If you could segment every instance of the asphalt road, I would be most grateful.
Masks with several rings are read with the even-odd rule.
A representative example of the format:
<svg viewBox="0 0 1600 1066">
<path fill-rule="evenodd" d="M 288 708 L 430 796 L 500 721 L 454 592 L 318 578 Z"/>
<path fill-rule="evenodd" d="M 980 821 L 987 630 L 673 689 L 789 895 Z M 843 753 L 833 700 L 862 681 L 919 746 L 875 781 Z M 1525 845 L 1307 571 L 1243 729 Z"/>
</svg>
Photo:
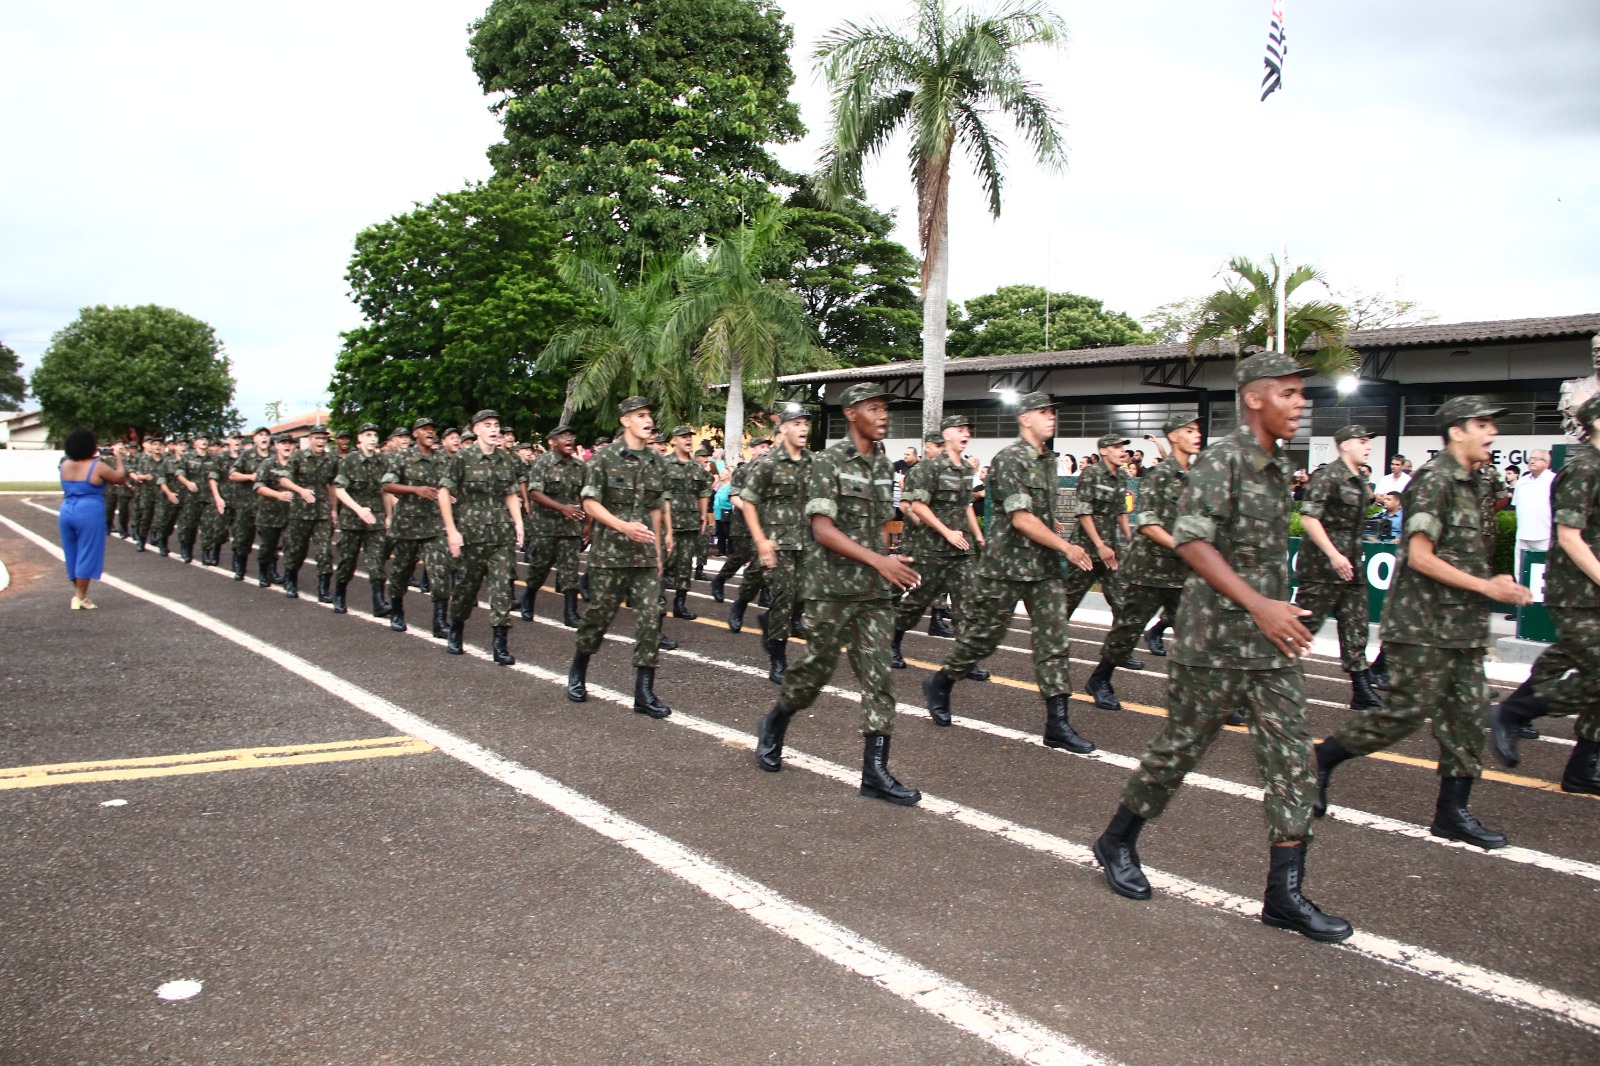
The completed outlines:
<svg viewBox="0 0 1600 1066">
<path fill-rule="evenodd" d="M 1268 856 L 1247 733 L 1225 732 L 1174 805 L 1140 840 L 1157 898 L 1141 904 L 1111 895 L 1086 849 L 1111 815 L 1129 766 L 1161 724 L 1163 661 L 1116 677 L 1123 713 L 1074 700 L 1073 723 L 1102 750 L 1083 758 L 1042 748 L 1025 619 L 989 663 L 996 681 L 956 687 L 957 728 L 937 729 L 918 708 L 920 668 L 896 674 L 895 774 L 927 795 L 920 808 L 899 808 L 856 795 L 861 745 L 855 680 L 842 663 L 831 692 L 793 723 L 785 772 L 762 775 L 751 763 L 752 728 L 774 699 L 754 627 L 734 636 L 707 595 L 693 599 L 702 619 L 666 623 L 683 650 L 664 655 L 656 690 L 676 711 L 659 723 L 629 712 L 628 612 L 590 669 L 591 702 L 568 704 L 560 686 L 573 646 L 555 595 L 540 596 L 536 623 L 513 622 L 514 668 L 488 662 L 486 613 L 467 624 L 474 655 L 453 659 L 426 632 L 425 603 L 413 592 L 408 635 L 365 616 L 365 584 L 352 585 L 351 615 L 111 540 L 96 612 L 72 612 L 60 562 L 24 531 L 55 544 L 54 498 L 0 500 L 0 551 L 13 583 L 0 597 L 0 814 L 7 841 L 0 890 L 0 1060 L 6 1063 L 239 1062 L 545 1063 L 658 1062 L 1592 1063 L 1600 1060 L 1600 833 L 1596 801 L 1552 790 L 1569 750 L 1570 722 L 1548 720 L 1517 771 L 1480 782 L 1473 808 L 1517 847 L 1491 855 L 1429 838 L 1435 747 L 1426 733 L 1344 769 L 1310 855 L 1307 893 L 1360 931 L 1346 946 L 1320 945 L 1254 920 Z M 1313 726 L 1321 735 L 1342 720 L 1349 687 L 1334 661 L 1306 663 Z M 951 644 L 919 633 L 905 640 L 913 663 L 938 663 Z M 1081 626 L 1075 656 L 1095 659 L 1102 628 Z M 164 1000 L 157 990 L 175 980 L 201 983 L 188 999 Z"/>
</svg>

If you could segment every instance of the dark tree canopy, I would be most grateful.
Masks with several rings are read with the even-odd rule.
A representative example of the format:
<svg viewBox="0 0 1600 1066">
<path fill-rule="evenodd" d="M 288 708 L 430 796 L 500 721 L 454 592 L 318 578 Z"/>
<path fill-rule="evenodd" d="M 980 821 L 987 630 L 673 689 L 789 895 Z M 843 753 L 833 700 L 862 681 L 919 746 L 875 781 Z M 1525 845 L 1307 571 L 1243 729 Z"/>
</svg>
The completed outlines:
<svg viewBox="0 0 1600 1066">
<path fill-rule="evenodd" d="M 953 324 L 949 334 L 948 354 L 962 357 L 1117 346 L 1150 342 L 1136 321 L 1126 314 L 1105 310 L 1100 300 L 1068 293 L 1049 293 L 1049 336 L 1046 344 L 1046 290 L 1040 286 L 1012 285 L 966 301 L 964 314 Z"/>
<path fill-rule="evenodd" d="M 53 439 L 59 439 L 76 426 L 88 427 L 104 440 L 128 434 L 211 432 L 237 427 L 241 417 L 231 405 L 235 385 L 229 362 L 213 329 L 200 320 L 170 308 L 146 305 L 133 308 L 98 306 L 83 309 L 74 322 L 55 335 L 32 376 L 31 389 L 41 404 L 42 418 Z"/>
<path fill-rule="evenodd" d="M 788 199 L 789 214 L 785 260 L 773 270 L 773 276 L 791 283 L 818 331 L 820 347 L 832 361 L 845 365 L 866 365 L 920 358 L 922 319 L 920 300 L 915 288 L 921 264 L 906 247 L 890 238 L 895 218 L 858 199 L 848 198 L 835 209 L 824 208 L 808 184 L 802 184 Z"/>
<path fill-rule="evenodd" d="M 549 339 L 575 312 L 575 297 L 555 276 L 554 259 L 560 234 L 529 191 L 510 182 L 496 181 L 436 197 L 432 202 L 360 232 L 346 278 L 366 324 L 346 333 L 331 383 L 332 419 L 344 429 L 370 420 L 387 429 L 426 414 L 444 424 L 465 419 L 479 409 L 492 408 L 521 436 L 549 429 L 560 414 L 566 383 L 556 375 L 536 372 L 533 364 Z"/>
<path fill-rule="evenodd" d="M 10 347 L 0 341 L 0 410 L 15 410 L 21 408 L 26 392 L 26 380 L 22 377 L 20 359 Z"/>
<path fill-rule="evenodd" d="M 473 25 L 469 52 L 477 75 L 503 125 L 505 140 L 488 152 L 499 176 L 535 178 L 537 193 L 562 229 L 583 244 L 597 242 L 614 247 L 624 262 L 637 263 L 641 256 L 678 253 L 706 234 L 726 232 L 774 198 L 769 188 L 783 173 L 765 146 L 795 140 L 803 131 L 797 107 L 787 99 L 793 76 L 787 56 L 793 33 L 769 0 L 640 0 L 624 4 L 598 4 L 584 0 L 492 0 L 487 13 Z"/>
</svg>

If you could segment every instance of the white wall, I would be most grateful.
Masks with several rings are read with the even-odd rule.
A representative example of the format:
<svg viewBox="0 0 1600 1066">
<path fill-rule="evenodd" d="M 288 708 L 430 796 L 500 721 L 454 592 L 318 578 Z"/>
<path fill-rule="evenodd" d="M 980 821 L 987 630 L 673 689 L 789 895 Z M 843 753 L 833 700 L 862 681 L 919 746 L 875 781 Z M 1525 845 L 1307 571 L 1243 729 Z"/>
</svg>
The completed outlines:
<svg viewBox="0 0 1600 1066">
<path fill-rule="evenodd" d="M 1531 450 L 1549 450 L 1553 445 L 1574 443 L 1561 433 L 1540 436 L 1520 436 L 1502 435 L 1495 440 L 1491 457 L 1494 465 L 1501 468 L 1514 463 L 1526 471 L 1527 467 L 1527 453 Z M 1443 449 L 1443 439 L 1438 435 L 1402 437 L 1400 451 L 1417 467 Z M 1375 447 L 1372 461 L 1375 477 L 1388 472 L 1388 456 L 1379 454 L 1381 447 Z"/>
<path fill-rule="evenodd" d="M 58 450 L 0 449 L 0 483 L 54 481 L 58 479 L 58 467 L 65 453 Z"/>
</svg>

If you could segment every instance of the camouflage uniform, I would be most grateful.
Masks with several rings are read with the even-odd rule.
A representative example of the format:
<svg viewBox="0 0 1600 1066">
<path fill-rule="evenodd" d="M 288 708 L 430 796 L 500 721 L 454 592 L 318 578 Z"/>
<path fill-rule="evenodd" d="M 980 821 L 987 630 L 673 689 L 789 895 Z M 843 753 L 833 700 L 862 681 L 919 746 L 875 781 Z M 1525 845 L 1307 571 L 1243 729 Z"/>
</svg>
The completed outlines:
<svg viewBox="0 0 1600 1066">
<path fill-rule="evenodd" d="M 281 540 L 290 518 L 290 503 L 257 493 L 257 504 L 252 520 L 258 540 L 258 564 L 263 585 L 267 583 L 272 566 L 277 562 Z M 275 455 L 255 465 L 255 483 L 276 491 L 290 491 L 282 483 L 282 478 L 293 480 L 288 463 L 279 464 Z"/>
<path fill-rule="evenodd" d="M 181 482 L 176 482 L 180 500 L 179 511 L 175 529 L 178 543 L 186 559 L 191 556 L 199 531 L 205 508 L 213 505 L 209 488 L 209 470 L 212 462 L 209 456 L 192 448 L 178 462 L 177 471 L 197 486 L 193 492 L 183 486 Z"/>
<path fill-rule="evenodd" d="M 710 499 L 712 479 L 695 459 L 681 460 L 669 455 L 666 461 L 666 498 L 670 505 L 674 546 L 666 565 L 664 587 L 687 592 L 691 587 L 697 543 L 701 541 L 703 526 L 698 500 Z"/>
<path fill-rule="evenodd" d="M 174 530 L 186 491 L 176 476 L 181 472 L 182 460 L 170 455 L 164 455 L 154 467 L 156 489 L 154 510 L 151 522 L 150 537 L 158 542 L 165 542 Z M 177 502 L 170 501 L 165 492 L 160 491 L 163 487 L 170 490 L 177 498 Z"/>
<path fill-rule="evenodd" d="M 108 535 L 114 531 L 124 537 L 128 536 L 133 507 L 134 494 L 130 483 L 107 483 L 105 487 L 106 509 L 106 527 Z M 124 461 L 124 469 L 128 471 L 132 470 L 133 457 Z M 114 459 L 110 465 L 115 466 Z"/>
<path fill-rule="evenodd" d="M 515 496 L 521 473 L 519 461 L 509 452 L 497 448 L 486 454 L 477 445 L 465 446 L 447 462 L 438 487 L 452 494 L 454 522 L 463 542 L 457 565 L 454 587 L 449 596 L 449 620 L 454 624 L 464 623 L 472 613 L 480 587 L 488 579 L 491 626 L 498 628 L 507 626 L 513 601 L 507 576 L 514 568 L 515 527 L 505 501 L 507 496 Z"/>
<path fill-rule="evenodd" d="M 1368 611 L 1362 533 L 1367 514 L 1369 493 L 1360 472 L 1352 472 L 1341 457 L 1315 471 L 1306 487 L 1301 514 L 1321 520 L 1331 544 L 1353 564 L 1353 575 L 1348 581 L 1340 579 L 1327 555 L 1307 537 L 1303 537 L 1298 558 L 1299 587 L 1296 604 L 1313 613 L 1301 621 L 1314 636 L 1330 615 L 1336 620 L 1343 670 L 1356 675 L 1367 670 Z"/>
<path fill-rule="evenodd" d="M 212 555 L 214 564 L 219 561 L 221 545 L 228 539 L 230 524 L 239 506 L 240 486 L 228 479 L 227 474 L 236 460 L 226 450 L 210 460 L 206 474 L 207 482 L 204 486 L 200 539 L 203 548 Z M 223 512 L 218 512 L 211 489 L 213 483 L 224 504 Z"/>
<path fill-rule="evenodd" d="M 1122 585 L 1122 606 L 1104 643 L 1100 658 L 1100 668 L 1113 670 L 1129 658 L 1151 617 L 1159 611 L 1163 619 L 1176 616 L 1189 569 L 1172 549 L 1165 548 L 1138 531 L 1140 527 L 1157 526 L 1171 533 L 1178 514 L 1179 501 L 1188 483 L 1189 473 L 1171 456 L 1161 462 L 1140 479 L 1140 492 L 1132 522 L 1135 532 L 1121 563 Z"/>
<path fill-rule="evenodd" d="M 388 541 L 384 523 L 385 509 L 381 489 L 389 464 L 383 453 L 376 451 L 369 457 L 356 448 L 340 460 L 334 483 L 358 503 L 370 510 L 376 520 L 371 524 L 364 523 L 356 513 L 341 503 L 339 525 L 339 558 L 335 573 L 335 584 L 342 588 L 352 581 L 360 557 L 370 581 L 380 587 L 384 583 Z"/>
<path fill-rule="evenodd" d="M 1581 740 L 1600 741 L 1600 587 L 1583 572 L 1553 537 L 1545 574 L 1544 601 L 1560 639 L 1541 654 L 1532 671 L 1533 690 L 1550 715 L 1577 715 L 1576 734 Z M 1575 446 L 1552 488 L 1552 524 L 1580 530 L 1584 543 L 1600 554 L 1600 452 L 1592 443 Z"/>
<path fill-rule="evenodd" d="M 1150 744 L 1122 793 L 1122 804 L 1142 819 L 1156 819 L 1212 742 L 1235 707 L 1246 712 L 1257 763 L 1266 785 L 1265 808 L 1272 842 L 1309 841 L 1315 786 L 1302 671 L 1296 661 L 1276 646 L 1258 629 L 1251 615 L 1193 572 L 1187 576 L 1175 624 L 1176 637 L 1170 652 L 1169 717 L 1161 734 Z M 1211 544 L 1239 577 L 1267 598 L 1285 602 L 1289 597 L 1287 529 L 1291 510 L 1290 467 L 1281 450 L 1264 451 L 1247 424 L 1202 451 L 1191 468 L 1172 529 L 1176 546 L 1197 540 Z"/>
<path fill-rule="evenodd" d="M 1127 493 L 1125 480 L 1103 461 L 1087 468 L 1079 477 L 1077 488 L 1077 517 L 1090 516 L 1103 542 L 1115 551 L 1121 516 L 1127 516 Z M 1119 571 L 1112 571 L 1102 560 L 1080 521 L 1074 519 L 1069 540 L 1087 551 L 1094 565 L 1091 570 L 1085 571 L 1069 566 L 1065 592 L 1069 615 L 1076 610 L 1085 595 L 1097 580 L 1102 592 L 1115 617 L 1121 615 L 1122 581 Z M 1054 514 L 1045 520 L 1053 526 Z M 990 497 L 1001 499 L 989 488 Z M 1065 564 L 1058 556 L 1058 564 Z"/>
<path fill-rule="evenodd" d="M 135 534 L 141 545 L 149 541 L 156 500 L 160 493 L 153 480 L 138 483 L 133 490 L 132 512 Z M 142 450 L 129 465 L 130 472 L 145 476 L 152 476 L 157 473 L 159 460 Z"/>
<path fill-rule="evenodd" d="M 893 626 L 892 587 L 876 570 L 812 543 L 806 550 L 802 581 L 808 644 L 800 660 L 786 672 L 779 703 L 789 714 L 811 707 L 834 672 L 843 647 L 862 688 L 862 733 L 866 736 L 891 736 L 894 728 L 895 702 L 890 689 L 889 657 Z M 893 519 L 893 468 L 882 453 L 862 455 L 849 436 L 811 457 L 803 516 L 823 515 L 833 520 L 841 533 L 870 550 L 886 555 L 883 527 Z M 775 461 L 770 455 L 762 463 Z"/>
<path fill-rule="evenodd" d="M 239 575 L 257 538 L 258 511 L 263 499 L 253 488 L 260 465 L 275 461 L 275 455 L 270 444 L 265 454 L 257 452 L 253 442 L 249 446 L 242 448 L 240 456 L 225 470 L 250 476 L 253 483 L 235 482 L 228 478 L 228 483 L 238 486 L 230 537 L 234 552 L 238 559 L 235 564 L 235 574 Z"/>
<path fill-rule="evenodd" d="M 429 583 L 429 594 L 435 603 L 447 602 L 450 592 L 450 566 L 442 519 L 437 502 L 413 495 L 397 495 L 390 521 L 388 542 L 392 553 L 388 571 L 387 600 L 398 603 L 403 597 L 418 562 L 423 560 Z M 441 447 L 425 455 L 419 446 L 387 454 L 387 465 L 381 483 L 421 487 L 438 487 L 448 461 Z"/>
<path fill-rule="evenodd" d="M 766 538 L 776 543 L 776 567 L 763 569 L 763 584 L 771 592 L 772 602 L 767 618 L 768 649 L 786 645 L 799 604 L 801 554 L 811 542 L 807 509 L 813 453 L 804 448 L 794 459 L 780 443 L 745 481 L 740 497 L 752 505 Z"/>
<path fill-rule="evenodd" d="M 286 534 L 283 570 L 288 575 L 295 575 L 309 554 L 315 562 L 318 579 L 331 578 L 333 571 L 332 544 L 332 496 L 330 485 L 338 475 L 339 457 L 330 449 L 318 456 L 308 449 L 300 449 L 291 456 L 288 466 L 290 481 L 314 493 L 313 502 L 307 502 L 297 493 L 289 505 L 290 516 Z"/>
<path fill-rule="evenodd" d="M 902 505 L 921 501 L 950 530 L 966 535 L 969 547 L 960 550 L 928 526 L 909 524 L 900 548 L 921 576 L 922 584 L 902 595 L 897 606 L 894 626 L 898 633 L 915 628 L 925 610 L 947 593 L 951 599 L 955 619 L 964 617 L 964 604 L 970 588 L 973 564 L 978 554 L 968 520 L 968 510 L 972 504 L 972 472 L 968 467 L 943 457 L 919 462 L 905 475 L 901 496 Z M 957 415 L 945 421 L 966 424 Z"/>
<path fill-rule="evenodd" d="M 1487 462 L 1474 471 L 1480 495 L 1480 507 L 1481 525 L 1487 555 L 1491 561 L 1495 558 L 1498 540 L 1498 504 L 1511 498 L 1512 493 L 1505 481 L 1503 472 L 1492 462 Z"/>
<path fill-rule="evenodd" d="M 736 505 L 732 505 L 729 521 L 727 552 L 722 566 L 716 579 L 713 591 L 717 592 L 723 583 L 737 574 L 739 570 L 754 559 L 754 547 L 742 510 Z M 767 456 L 743 462 L 734 472 L 730 479 L 729 486 L 730 501 L 741 497 L 742 491 L 754 465 Z M 741 604 L 748 604 L 754 597 L 759 586 L 754 581 L 754 568 L 741 585 L 738 599 Z"/>
<path fill-rule="evenodd" d="M 588 566 L 590 585 L 588 606 L 575 638 L 578 651 L 589 656 L 599 650 L 605 634 L 625 598 L 635 611 L 635 645 L 632 655 L 633 667 L 653 669 L 658 665 L 662 610 L 661 544 L 638 544 L 616 530 L 595 522 Z M 581 498 L 596 500 L 621 521 L 651 525 L 651 511 L 660 511 L 665 500 L 666 461 L 649 448 L 632 452 L 621 438 L 597 451 L 586 466 Z"/>
<path fill-rule="evenodd" d="M 584 524 L 583 519 L 570 519 L 546 507 L 530 503 L 530 518 L 527 536 L 528 584 L 531 591 L 540 588 L 553 568 L 556 573 L 555 589 L 562 593 L 577 591 L 579 586 L 579 561 Z M 581 493 L 585 478 L 585 463 L 575 455 L 567 460 L 552 450 L 536 458 L 527 471 L 525 483 L 529 491 L 538 491 L 558 503 L 581 506 Z"/>
</svg>

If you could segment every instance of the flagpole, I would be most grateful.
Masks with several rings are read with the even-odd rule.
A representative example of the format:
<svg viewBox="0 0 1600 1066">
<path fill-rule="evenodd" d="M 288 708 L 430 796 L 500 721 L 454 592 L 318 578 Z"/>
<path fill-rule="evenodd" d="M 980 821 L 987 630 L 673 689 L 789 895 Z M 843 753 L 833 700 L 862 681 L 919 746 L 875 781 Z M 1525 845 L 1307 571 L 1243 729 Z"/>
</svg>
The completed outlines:
<svg viewBox="0 0 1600 1066">
<path fill-rule="evenodd" d="M 1279 352 L 1290 354 L 1286 334 L 1286 314 L 1288 259 L 1287 244 L 1288 169 L 1285 162 L 1286 150 L 1284 135 L 1286 125 L 1284 115 L 1286 94 L 1282 94 L 1278 103 L 1276 149 L 1275 155 L 1278 163 L 1279 213 L 1281 244 L 1281 257 L 1277 274 L 1276 313 L 1275 333 Z M 1286 40 L 1286 10 L 1288 0 L 1279 0 L 1278 6 L 1281 32 Z"/>
</svg>

